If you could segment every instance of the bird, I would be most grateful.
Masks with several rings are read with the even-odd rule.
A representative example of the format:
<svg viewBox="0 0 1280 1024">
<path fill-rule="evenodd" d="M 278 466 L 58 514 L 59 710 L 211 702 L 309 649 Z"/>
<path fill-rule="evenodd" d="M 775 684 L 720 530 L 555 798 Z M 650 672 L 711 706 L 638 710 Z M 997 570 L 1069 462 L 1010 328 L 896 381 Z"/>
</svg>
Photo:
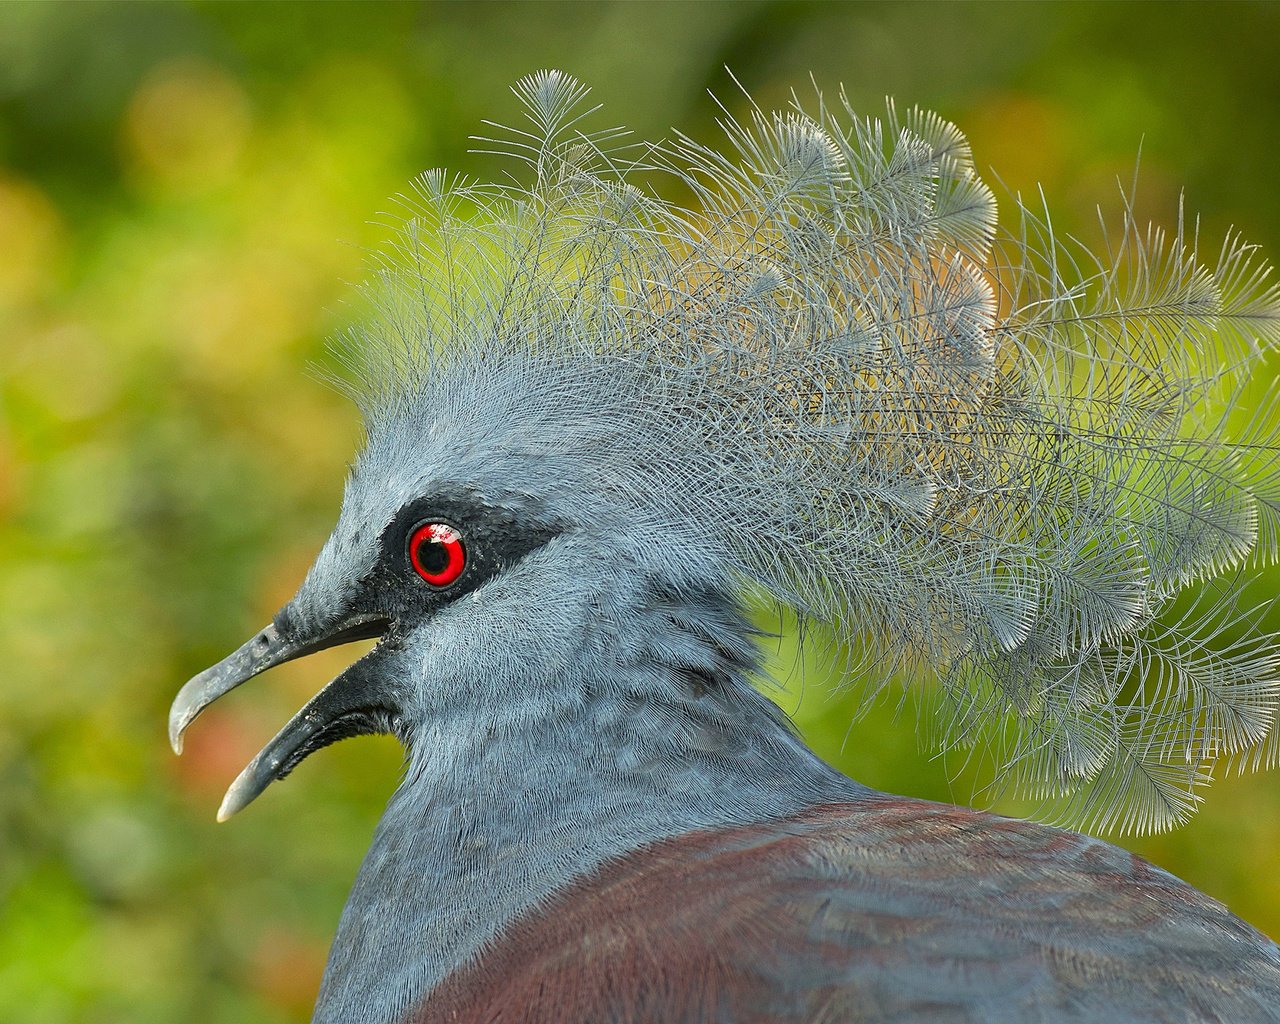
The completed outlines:
<svg viewBox="0 0 1280 1024">
<path fill-rule="evenodd" d="M 1160 831 L 1190 818 L 1215 770 L 1265 770 L 1280 761 L 1280 645 L 1246 588 L 1280 553 L 1277 388 L 1248 389 L 1280 342 L 1280 293 L 1261 254 L 1234 232 L 1202 257 L 1198 224 L 1181 209 L 1170 230 L 1139 223 L 1130 192 L 1092 247 L 1055 229 L 1046 198 L 1014 196 L 1010 226 L 959 128 L 922 109 L 860 115 L 845 94 L 793 98 L 784 110 L 719 105 L 717 140 L 634 141 L 623 128 L 599 127 L 589 87 L 561 70 L 520 78 L 516 124 L 490 123 L 475 147 L 507 167 L 496 183 L 431 170 L 415 180 L 390 241 L 370 256 L 367 316 L 336 341 L 334 383 L 358 405 L 366 428 L 334 528 L 293 598 L 246 644 L 181 688 L 168 720 L 174 750 L 203 708 L 253 676 L 294 658 L 360 639 L 377 642 L 316 694 L 232 782 L 217 817 L 230 818 L 316 751 L 348 736 L 393 734 L 406 760 L 341 915 L 313 1015 L 317 1024 L 520 1021 L 529 1024 L 841 1024 L 845 1022 L 1280 1022 L 1280 948 L 1213 899 L 1089 831 Z M 995 764 L 1000 783 L 1038 803 L 1035 821 L 878 792 L 819 760 L 781 709 L 765 655 L 780 622 L 860 705 L 910 696 L 933 751 Z"/>
</svg>

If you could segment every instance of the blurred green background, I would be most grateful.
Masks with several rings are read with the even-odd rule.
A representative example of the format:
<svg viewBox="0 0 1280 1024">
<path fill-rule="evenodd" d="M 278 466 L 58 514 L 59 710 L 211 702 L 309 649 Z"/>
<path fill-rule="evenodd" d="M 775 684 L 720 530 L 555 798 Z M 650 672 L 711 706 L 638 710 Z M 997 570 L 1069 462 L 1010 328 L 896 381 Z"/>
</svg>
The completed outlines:
<svg viewBox="0 0 1280 1024">
<path fill-rule="evenodd" d="M 1128 182 L 1141 147 L 1140 212 L 1172 225 L 1182 187 L 1212 250 L 1232 224 L 1280 258 L 1280 5 L 816 4 L 756 1 L 727 4 L 0 4 L 0 1020 L 16 1022 L 305 1022 L 337 915 L 400 763 L 394 742 L 362 739 L 327 750 L 225 827 L 212 821 L 222 790 L 276 728 L 351 657 L 339 650 L 279 669 L 208 711 L 176 760 L 165 743 L 166 708 L 179 683 L 247 638 L 293 590 L 331 523 L 359 426 L 351 407 L 302 371 L 346 320 L 365 251 L 384 237 L 388 199 L 416 173 L 436 164 L 485 175 L 491 161 L 465 152 L 482 119 L 514 116 L 509 84 L 537 67 L 559 66 L 592 83 L 609 119 L 654 137 L 674 126 L 709 137 L 714 110 L 706 89 L 742 105 L 723 68 L 728 64 L 763 105 L 785 102 L 788 89 L 845 84 L 858 108 L 876 113 L 885 95 L 937 109 L 969 131 L 980 168 L 995 168 L 1007 189 L 1047 189 L 1060 229 L 1095 232 L 1094 203 L 1118 209 L 1117 176 Z M 1197 821 L 1174 834 L 1124 843 L 1220 898 L 1258 927 L 1280 936 L 1280 785 L 1275 775 L 1220 781 Z M 811 695 L 800 720 L 820 749 L 865 782 L 901 793 L 966 801 L 970 792 L 917 750 L 911 716 L 879 713 L 848 736 L 846 708 Z"/>
</svg>

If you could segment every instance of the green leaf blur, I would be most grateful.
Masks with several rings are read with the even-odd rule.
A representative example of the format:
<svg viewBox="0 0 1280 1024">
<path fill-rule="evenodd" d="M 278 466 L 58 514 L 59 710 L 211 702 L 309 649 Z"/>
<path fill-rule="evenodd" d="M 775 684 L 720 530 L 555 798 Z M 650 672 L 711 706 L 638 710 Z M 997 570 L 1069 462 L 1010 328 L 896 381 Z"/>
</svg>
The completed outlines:
<svg viewBox="0 0 1280 1024">
<path fill-rule="evenodd" d="M 715 110 L 705 90 L 741 107 L 726 64 L 764 107 L 785 102 L 790 88 L 847 86 L 855 105 L 875 113 L 885 95 L 938 110 L 968 131 L 980 167 L 993 167 L 1007 191 L 1046 189 L 1061 229 L 1096 238 L 1095 203 L 1115 212 L 1142 150 L 1138 214 L 1172 225 L 1182 188 L 1210 250 L 1233 224 L 1279 261 L 1280 5 L 830 3 L 464 4 L 0 4 L 0 1019 L 19 1023 L 305 1022 L 338 913 L 401 761 L 393 741 L 364 739 L 327 750 L 225 827 L 212 820 L 223 789 L 278 726 L 353 656 L 341 648 L 278 669 L 203 715 L 179 761 L 165 743 L 166 707 L 182 681 L 241 642 L 290 595 L 330 526 L 359 427 L 353 408 L 303 370 L 326 360 L 324 341 L 355 315 L 352 282 L 396 215 L 391 196 L 431 165 L 485 175 L 491 158 L 467 153 L 467 136 L 515 110 L 506 86 L 537 67 L 558 66 L 592 84 L 609 120 L 653 138 L 674 126 L 709 137 Z M 1178 833 L 1125 843 L 1218 898 L 1271 935 L 1280 935 L 1280 787 L 1274 774 L 1218 782 L 1198 820 Z M 974 778 L 919 753 L 911 708 L 883 707 L 849 730 L 854 694 L 830 695 L 811 677 L 797 718 L 821 753 L 869 785 L 925 797 L 969 801 Z"/>
</svg>

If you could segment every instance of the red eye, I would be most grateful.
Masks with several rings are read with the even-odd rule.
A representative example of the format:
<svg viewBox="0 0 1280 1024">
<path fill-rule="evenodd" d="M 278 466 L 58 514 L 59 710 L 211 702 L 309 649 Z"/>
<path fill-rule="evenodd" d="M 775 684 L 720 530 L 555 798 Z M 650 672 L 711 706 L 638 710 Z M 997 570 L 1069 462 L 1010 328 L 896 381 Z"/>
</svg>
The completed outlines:
<svg viewBox="0 0 1280 1024">
<path fill-rule="evenodd" d="M 409 556 L 414 569 L 425 582 L 436 587 L 444 587 L 457 580 L 465 568 L 466 556 L 461 536 L 457 530 L 445 523 L 429 522 L 421 525 L 414 530 L 409 542 Z"/>
</svg>

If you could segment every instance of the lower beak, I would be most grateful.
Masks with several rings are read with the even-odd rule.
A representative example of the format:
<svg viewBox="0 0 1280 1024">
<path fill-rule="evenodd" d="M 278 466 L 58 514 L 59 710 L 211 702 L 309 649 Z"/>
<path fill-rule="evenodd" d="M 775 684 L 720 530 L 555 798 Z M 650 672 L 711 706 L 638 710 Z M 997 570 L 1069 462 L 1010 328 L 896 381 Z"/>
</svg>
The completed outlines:
<svg viewBox="0 0 1280 1024">
<path fill-rule="evenodd" d="M 399 733 L 401 694 L 396 692 L 392 673 L 386 669 L 387 649 L 377 647 L 345 670 L 310 700 L 251 761 L 230 786 L 218 811 L 217 821 L 224 821 L 253 801 L 272 782 L 283 778 L 311 753 L 341 739 L 366 734 Z"/>
<path fill-rule="evenodd" d="M 250 764 L 232 786 L 218 815 L 222 821 L 251 801 L 274 779 L 282 777 L 310 752 L 342 737 L 380 730 L 387 702 L 378 692 L 378 677 L 368 671 L 368 663 L 380 649 L 376 648 L 327 685 Z M 193 720 L 213 701 L 259 673 L 290 660 L 340 644 L 385 636 L 391 624 L 386 615 L 353 615 L 309 636 L 282 630 L 272 623 L 220 662 L 193 677 L 179 692 L 169 712 L 169 737 L 175 752 L 181 754 L 184 734 Z M 276 620 L 297 621 L 283 615 Z"/>
</svg>

